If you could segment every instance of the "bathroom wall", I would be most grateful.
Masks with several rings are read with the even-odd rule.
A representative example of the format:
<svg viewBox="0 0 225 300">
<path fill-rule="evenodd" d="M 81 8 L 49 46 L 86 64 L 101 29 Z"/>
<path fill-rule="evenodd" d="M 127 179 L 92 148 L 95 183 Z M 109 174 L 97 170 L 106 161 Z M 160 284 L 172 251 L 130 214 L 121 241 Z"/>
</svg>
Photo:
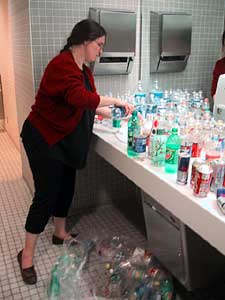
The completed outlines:
<svg viewBox="0 0 225 300">
<path fill-rule="evenodd" d="M 15 85 L 15 104 L 18 117 L 17 120 L 18 128 L 14 130 L 18 136 L 19 141 L 19 132 L 21 131 L 22 125 L 30 110 L 30 106 L 34 101 L 35 92 L 34 94 L 33 72 L 32 63 L 32 52 L 30 34 L 29 4 L 29 0 L 22 0 L 18 1 L 14 0 L 9 0 L 9 11 L 11 23 L 11 31 L 13 48 L 12 51 L 12 60 L 14 69 Z M 22 144 L 20 143 L 19 145 L 21 153 L 22 163 L 23 175 L 26 180 L 31 188 L 33 188 L 33 181 L 27 158 L 24 151 Z"/>
<path fill-rule="evenodd" d="M 19 150 L 19 143 L 18 126 L 17 113 L 15 89 L 15 79 L 13 58 L 14 42 L 12 36 L 12 16 L 9 9 L 9 4 L 10 4 L 8 0 L 2 0 L 0 3 L 0 26 L 1 30 L 0 39 L 0 72 L 2 84 L 3 101 L 5 122 L 4 123 L 5 128 L 16 146 Z"/>
<path fill-rule="evenodd" d="M 221 52 L 221 36 L 224 29 L 225 0 L 210 1 L 212 0 L 191 0 L 187 1 L 183 0 L 143 0 L 143 9 L 142 7 L 143 21 L 142 48 L 142 76 L 144 85 L 149 92 L 154 82 L 157 79 L 162 89 L 177 89 L 177 88 L 193 90 L 202 90 L 205 96 L 210 97 L 210 91 L 213 67 L 217 59 L 220 58 Z M 150 74 L 149 62 L 150 48 L 150 11 L 177 12 L 184 12 L 192 15 L 192 43 L 191 52 L 186 69 L 183 72 Z"/>
</svg>

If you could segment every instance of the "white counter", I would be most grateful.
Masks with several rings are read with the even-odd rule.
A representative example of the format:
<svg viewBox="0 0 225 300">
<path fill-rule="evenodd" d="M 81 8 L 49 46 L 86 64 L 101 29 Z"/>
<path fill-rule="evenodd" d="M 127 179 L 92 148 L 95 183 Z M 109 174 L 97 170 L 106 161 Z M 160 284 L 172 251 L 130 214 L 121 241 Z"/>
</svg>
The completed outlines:
<svg viewBox="0 0 225 300">
<path fill-rule="evenodd" d="M 146 158 L 142 161 L 133 158 L 129 158 L 126 153 L 126 143 L 123 142 L 119 135 L 103 125 L 95 124 L 94 129 L 94 149 L 96 152 L 144 191 L 179 218 L 182 222 L 186 224 L 203 238 L 225 255 L 225 242 L 223 229 L 225 232 L 225 217 L 217 206 L 216 201 L 216 195 L 210 192 L 207 198 L 197 198 L 193 196 L 193 192 L 189 185 L 181 186 L 176 183 L 176 175 L 166 174 L 162 168 L 154 167 L 150 165 L 150 160 Z"/>
</svg>

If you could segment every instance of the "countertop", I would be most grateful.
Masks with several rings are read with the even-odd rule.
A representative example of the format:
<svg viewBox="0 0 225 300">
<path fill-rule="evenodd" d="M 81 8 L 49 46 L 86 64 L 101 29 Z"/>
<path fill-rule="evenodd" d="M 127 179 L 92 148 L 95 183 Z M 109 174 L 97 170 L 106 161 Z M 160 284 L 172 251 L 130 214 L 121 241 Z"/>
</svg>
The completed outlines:
<svg viewBox="0 0 225 300">
<path fill-rule="evenodd" d="M 225 216 L 220 210 L 216 203 L 216 195 L 210 192 L 206 198 L 199 198 L 195 197 L 189 184 L 184 186 L 176 184 L 176 174 L 169 174 L 165 173 L 163 168 L 151 166 L 149 158 L 140 159 L 128 157 L 126 151 L 126 142 L 124 136 L 126 129 L 126 124 L 123 124 L 121 129 L 112 128 L 110 124 L 106 123 L 105 125 L 99 124 L 94 124 L 94 137 L 93 146 L 95 151 L 108 162 L 117 169 L 134 183 L 177 217 L 223 254 L 225 254 L 225 243 L 223 233 L 223 229 L 225 232 Z"/>
</svg>

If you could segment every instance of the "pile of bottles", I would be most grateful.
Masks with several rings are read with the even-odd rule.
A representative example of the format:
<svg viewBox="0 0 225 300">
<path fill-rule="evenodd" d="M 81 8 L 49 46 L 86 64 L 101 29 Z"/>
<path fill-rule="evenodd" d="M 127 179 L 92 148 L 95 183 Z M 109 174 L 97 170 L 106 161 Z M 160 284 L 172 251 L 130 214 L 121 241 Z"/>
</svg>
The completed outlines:
<svg viewBox="0 0 225 300">
<path fill-rule="evenodd" d="M 126 237 L 120 236 L 112 236 L 93 240 L 83 241 L 73 240 L 64 246 L 64 250 L 62 255 L 58 257 L 57 262 L 52 266 L 51 277 L 48 292 L 49 299 L 54 300 L 89 300 L 93 299 L 98 300 L 171 300 L 173 296 L 173 284 L 171 276 L 160 264 L 151 252 L 139 247 L 134 246 L 134 242 L 129 241 Z"/>
<path fill-rule="evenodd" d="M 128 121 L 127 129 L 127 156 L 141 159 L 149 159 L 152 165 L 156 167 L 163 167 L 166 173 L 177 174 L 177 183 L 184 185 L 188 183 L 188 177 L 190 161 L 191 157 L 198 159 L 191 167 L 198 165 L 196 171 L 191 172 L 191 176 L 190 180 L 192 184 L 194 195 L 198 197 L 206 197 L 209 190 L 216 192 L 217 188 L 225 186 L 225 125 L 222 120 L 216 121 L 213 117 L 210 108 L 209 100 L 203 97 L 202 91 L 195 92 L 191 92 L 179 90 L 169 91 L 160 91 L 157 80 L 154 87 L 151 91 L 148 98 L 141 87 L 140 81 L 137 89 L 140 93 L 136 92 L 133 98 L 133 102 L 135 109 Z M 205 182 L 203 178 L 208 178 Z M 199 165 L 200 158 L 201 164 Z"/>
<path fill-rule="evenodd" d="M 102 280 L 100 281 L 109 283 L 103 286 L 105 287 L 98 289 L 98 296 L 102 299 L 115 298 L 119 300 L 171 300 L 173 296 L 173 285 L 171 275 L 164 269 L 151 252 L 147 251 L 140 247 L 136 247 L 126 239 L 123 237 L 114 236 L 116 237 L 104 239 L 97 245 L 96 249 L 100 259 L 103 263 L 103 274 L 107 274 L 108 280 Z M 116 291 L 112 287 L 116 287 Z"/>
</svg>

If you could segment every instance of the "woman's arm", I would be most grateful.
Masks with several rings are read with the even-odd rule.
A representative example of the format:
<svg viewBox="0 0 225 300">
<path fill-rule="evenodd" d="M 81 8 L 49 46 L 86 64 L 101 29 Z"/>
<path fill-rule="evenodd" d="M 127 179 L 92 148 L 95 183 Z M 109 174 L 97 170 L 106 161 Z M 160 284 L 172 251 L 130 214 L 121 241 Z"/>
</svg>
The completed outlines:
<svg viewBox="0 0 225 300">
<path fill-rule="evenodd" d="M 107 118 L 110 119 L 111 117 L 111 112 L 112 112 L 111 108 L 107 107 L 98 107 L 96 110 L 96 114 L 102 116 L 103 118 Z"/>
</svg>

